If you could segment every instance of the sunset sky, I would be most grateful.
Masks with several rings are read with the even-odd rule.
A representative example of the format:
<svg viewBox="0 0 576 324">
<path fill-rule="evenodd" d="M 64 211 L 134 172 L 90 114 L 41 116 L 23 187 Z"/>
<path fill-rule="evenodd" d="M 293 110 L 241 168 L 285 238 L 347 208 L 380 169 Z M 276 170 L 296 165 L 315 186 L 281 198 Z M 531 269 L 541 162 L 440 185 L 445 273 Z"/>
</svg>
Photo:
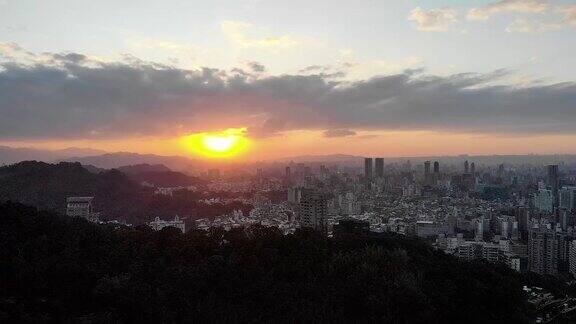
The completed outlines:
<svg viewBox="0 0 576 324">
<path fill-rule="evenodd" d="M 396 1 L 381 0 L 331 1 L 217 0 L 206 1 L 0 0 L 0 145 L 43 148 L 88 147 L 107 150 L 178 155 L 198 155 L 183 139 L 200 133 L 212 134 L 238 130 L 249 143 L 237 159 L 268 159 L 297 155 L 334 153 L 389 156 L 480 154 L 576 153 L 576 1 L 505 0 L 501 1 L 462 0 Z"/>
</svg>

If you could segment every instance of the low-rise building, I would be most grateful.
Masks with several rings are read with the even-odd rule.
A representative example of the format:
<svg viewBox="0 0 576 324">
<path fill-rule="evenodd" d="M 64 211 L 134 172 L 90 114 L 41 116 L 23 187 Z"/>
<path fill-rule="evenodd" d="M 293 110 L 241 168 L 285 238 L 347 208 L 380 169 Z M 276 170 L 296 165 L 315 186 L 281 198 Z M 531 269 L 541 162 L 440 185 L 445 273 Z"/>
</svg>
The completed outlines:
<svg viewBox="0 0 576 324">
<path fill-rule="evenodd" d="M 185 230 L 185 223 L 176 215 L 174 219 L 175 220 L 170 221 L 162 220 L 158 217 L 154 218 L 156 219 L 148 224 L 153 229 L 157 231 L 162 229 L 166 227 L 174 227 L 180 229 L 184 234 Z"/>
</svg>

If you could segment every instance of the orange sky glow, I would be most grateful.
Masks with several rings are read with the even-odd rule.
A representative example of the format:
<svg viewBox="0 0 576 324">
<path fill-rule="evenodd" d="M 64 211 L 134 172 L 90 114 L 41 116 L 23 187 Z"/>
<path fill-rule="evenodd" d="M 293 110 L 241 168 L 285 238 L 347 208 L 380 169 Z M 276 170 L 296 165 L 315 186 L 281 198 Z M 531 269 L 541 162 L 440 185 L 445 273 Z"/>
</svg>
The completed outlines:
<svg viewBox="0 0 576 324">
<path fill-rule="evenodd" d="M 473 155 L 509 154 L 539 154 L 576 153 L 573 143 L 576 139 L 575 135 L 537 135 L 531 136 L 509 135 L 490 135 L 434 132 L 426 131 L 381 131 L 359 132 L 354 136 L 325 138 L 322 131 L 290 131 L 277 136 L 262 138 L 246 138 L 242 136 L 241 145 L 223 153 L 207 152 L 203 149 L 190 144 L 190 139 L 201 134 L 222 134 L 230 131 L 224 130 L 219 132 L 190 134 L 176 137 L 154 137 L 128 138 L 113 140 L 55 140 L 4 142 L 0 144 L 15 147 L 30 147 L 44 149 L 60 149 L 68 147 L 87 147 L 112 152 L 124 151 L 129 152 L 187 156 L 194 159 L 219 159 L 243 161 L 259 161 L 303 155 L 345 154 L 364 156 L 379 156 L 388 157 L 450 155 L 468 154 Z"/>
</svg>

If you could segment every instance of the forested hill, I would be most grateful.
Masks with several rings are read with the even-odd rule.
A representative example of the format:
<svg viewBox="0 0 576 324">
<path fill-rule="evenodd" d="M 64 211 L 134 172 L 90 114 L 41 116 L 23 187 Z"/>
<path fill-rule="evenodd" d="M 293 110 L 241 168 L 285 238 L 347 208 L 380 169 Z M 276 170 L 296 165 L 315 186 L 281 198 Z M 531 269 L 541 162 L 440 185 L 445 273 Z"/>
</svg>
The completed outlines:
<svg viewBox="0 0 576 324">
<path fill-rule="evenodd" d="M 392 235 L 375 238 L 346 237 L 338 239 L 326 239 L 313 232 L 299 231 L 293 235 L 284 236 L 275 228 L 254 227 L 224 232 L 216 230 L 208 234 L 195 231 L 184 234 L 169 228 L 156 232 L 143 228 L 114 228 L 89 224 L 83 220 L 64 217 L 11 203 L 0 205 L 0 323 L 38 322 L 127 323 L 232 323 L 236 322 L 315 323 L 345 322 L 416 323 L 526 323 L 526 308 L 519 275 L 506 268 L 480 262 L 464 263 L 434 250 L 420 241 Z"/>
<path fill-rule="evenodd" d="M 105 171 L 97 174 L 89 172 L 79 163 L 73 163 L 63 162 L 55 164 L 33 161 L 26 161 L 0 168 L 0 202 L 9 200 L 25 203 L 43 209 L 55 210 L 63 212 L 65 207 L 65 198 L 71 196 L 96 196 L 97 210 L 112 214 L 123 207 L 136 203 L 138 192 L 143 189 L 137 184 L 129 179 L 122 173 L 116 170 Z"/>
</svg>

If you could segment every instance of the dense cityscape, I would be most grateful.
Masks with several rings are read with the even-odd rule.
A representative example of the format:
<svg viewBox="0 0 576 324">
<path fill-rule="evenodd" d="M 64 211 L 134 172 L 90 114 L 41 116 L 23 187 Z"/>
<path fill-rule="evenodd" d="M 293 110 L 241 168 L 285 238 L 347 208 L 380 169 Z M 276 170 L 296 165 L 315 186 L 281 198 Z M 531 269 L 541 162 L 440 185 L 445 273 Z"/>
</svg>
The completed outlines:
<svg viewBox="0 0 576 324">
<path fill-rule="evenodd" d="M 209 231 L 213 228 L 232 229 L 249 227 L 257 224 L 267 227 L 276 227 L 284 234 L 292 234 L 299 228 L 309 228 L 331 237 L 347 233 L 374 235 L 389 233 L 420 237 L 435 248 L 464 261 L 482 259 L 494 264 L 500 263 L 520 273 L 532 272 L 541 275 L 552 275 L 571 284 L 576 273 L 576 169 L 573 164 L 523 165 L 502 164 L 486 165 L 466 160 L 456 164 L 442 165 L 437 161 L 427 161 L 414 165 L 409 160 L 386 164 L 383 158 L 364 158 L 364 169 L 351 167 L 341 168 L 336 164 L 323 164 L 289 163 L 284 167 L 257 168 L 253 173 L 234 180 L 234 171 L 221 176 L 219 170 L 213 169 L 203 175 L 209 180 L 205 186 L 171 187 L 156 187 L 154 194 L 171 196 L 181 191 L 201 191 L 205 195 L 217 192 L 229 193 L 229 198 L 202 198 L 204 204 L 239 202 L 253 207 L 248 211 L 237 210 L 210 218 L 197 215 L 193 219 L 181 214 L 169 219 L 156 218 L 146 224 L 155 230 L 173 226 L 183 232 L 194 229 Z M 93 222 L 98 222 L 97 214 L 92 211 L 92 198 L 72 197 L 67 200 L 67 215 L 84 217 Z M 560 312 L 568 313 L 576 309 L 576 300 L 569 298 L 556 299 L 545 292 L 537 293 L 534 301 L 549 309 L 554 305 L 562 305 Z M 275 199 L 267 198 L 268 193 L 275 193 Z M 531 291 L 539 287 L 525 287 Z"/>
</svg>

